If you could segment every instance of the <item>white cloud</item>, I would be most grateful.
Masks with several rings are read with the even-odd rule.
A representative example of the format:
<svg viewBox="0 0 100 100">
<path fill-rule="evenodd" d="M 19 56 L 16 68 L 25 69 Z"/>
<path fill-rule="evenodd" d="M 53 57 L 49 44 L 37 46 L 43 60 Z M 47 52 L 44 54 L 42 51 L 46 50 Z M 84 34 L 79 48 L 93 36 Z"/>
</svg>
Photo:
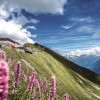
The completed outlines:
<svg viewBox="0 0 100 100">
<path fill-rule="evenodd" d="M 78 49 L 74 51 L 69 52 L 65 55 L 72 57 L 75 56 L 88 55 L 95 55 L 100 56 L 100 47 L 93 47 L 95 48 L 91 48 L 83 50 Z"/>
<path fill-rule="evenodd" d="M 24 16 L 20 15 L 20 16 L 16 18 L 13 16 L 13 18 L 11 20 L 18 24 L 22 25 L 22 26 L 26 24 L 27 23 L 31 23 L 36 24 L 40 21 L 36 19 L 34 19 L 34 18 L 29 20 Z"/>
<path fill-rule="evenodd" d="M 87 17 L 85 18 L 72 18 L 69 20 L 80 22 L 94 22 L 94 21 L 91 17 Z"/>
<path fill-rule="evenodd" d="M 35 19 L 31 19 L 27 21 L 32 23 L 36 24 L 39 23 L 39 20 Z"/>
<path fill-rule="evenodd" d="M 7 4 L 6 5 L 6 7 L 12 7 L 16 9 L 20 9 L 23 8 L 30 12 L 35 13 L 44 13 L 59 14 L 63 14 L 64 10 L 64 6 L 67 1 L 68 0 L 19 0 L 21 1 L 15 0 L 0 0 L 1 5 L 3 3 Z"/>
<path fill-rule="evenodd" d="M 11 20 L 15 22 L 17 24 L 24 25 L 29 21 L 24 17 L 26 16 L 22 16 L 15 18 L 14 16 Z"/>
<path fill-rule="evenodd" d="M 85 25 L 87 26 L 82 26 L 77 28 L 76 31 L 81 33 L 85 33 L 83 32 L 87 33 L 91 33 L 91 39 L 96 39 L 100 38 L 100 29 L 99 25 L 94 25 L 96 26 L 90 25 Z"/>
<path fill-rule="evenodd" d="M 67 29 L 69 29 L 73 27 L 68 25 L 67 25 L 63 25 L 62 28 Z"/>
<path fill-rule="evenodd" d="M 23 28 L 23 25 L 27 24 L 25 23 L 30 23 L 30 22 L 34 24 L 37 24 L 39 21 L 38 20 L 33 18 L 33 19 L 28 20 L 26 17 L 19 14 L 19 15 L 16 19 L 13 15 L 12 17 L 13 17 L 11 20 L 7 21 L 6 20 L 12 13 L 13 10 L 14 12 L 14 8 L 11 7 L 10 9 L 6 8 L 4 4 L 3 3 L 0 7 L 0 26 L 1 24 L 0 29 L 0 37 L 6 38 L 10 38 L 22 44 L 26 43 L 27 42 L 32 43 L 36 42 L 31 38 L 36 38 L 36 34 L 32 34 L 26 29 L 28 28 Z M 31 26 L 29 27 L 33 29 L 35 30 L 36 28 L 35 26 Z M 28 27 L 30 26 L 26 26 Z"/>
<path fill-rule="evenodd" d="M 30 32 L 25 29 L 24 30 L 20 24 L 16 24 L 14 21 L 10 21 L 8 22 L 3 19 L 0 19 L 0 25 L 1 23 L 0 30 L 0 37 L 7 37 L 15 40 L 20 43 L 24 43 L 29 42 L 34 43 L 34 41 L 30 38 L 35 37 L 36 37 L 36 35 L 32 35 Z"/>
<path fill-rule="evenodd" d="M 94 27 L 90 25 L 85 25 L 87 26 L 82 26 L 78 28 L 77 29 L 78 32 L 85 32 L 90 33 L 91 31 L 94 32 L 95 30 L 95 28 Z"/>
<path fill-rule="evenodd" d="M 36 27 L 34 26 L 27 26 L 26 29 L 32 29 L 36 30 Z"/>
<path fill-rule="evenodd" d="M 0 17 L 5 18 L 7 18 L 9 15 L 4 6 L 5 5 L 1 5 L 0 8 Z"/>
</svg>

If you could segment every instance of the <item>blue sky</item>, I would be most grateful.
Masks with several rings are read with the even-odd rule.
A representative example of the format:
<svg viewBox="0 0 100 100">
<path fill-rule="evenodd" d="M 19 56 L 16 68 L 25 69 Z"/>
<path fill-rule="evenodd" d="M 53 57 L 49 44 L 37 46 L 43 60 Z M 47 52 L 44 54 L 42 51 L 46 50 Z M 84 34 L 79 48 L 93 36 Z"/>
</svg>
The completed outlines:
<svg viewBox="0 0 100 100">
<path fill-rule="evenodd" d="M 27 22 L 22 24 L 22 22 L 20 30 L 22 28 L 29 32 L 29 35 L 24 38 L 29 37 L 28 39 L 30 39 L 30 34 L 32 39 L 60 53 L 64 53 L 72 51 L 79 49 L 86 49 L 98 47 L 100 46 L 100 0 L 51 0 L 51 2 L 48 0 L 36 0 L 30 0 L 30 4 L 28 1 L 25 3 L 23 3 L 23 0 L 22 0 L 19 4 L 17 0 L 13 0 L 16 1 L 10 0 L 9 6 L 13 8 L 11 11 L 8 11 L 7 7 L 6 9 L 5 12 L 11 12 L 8 14 L 10 15 L 6 17 L 5 20 L 11 21 L 13 18 L 13 21 L 19 20 L 17 22 L 20 22 L 23 20 L 22 19 L 27 19 Z M 23 5 L 19 7 L 21 9 L 14 9 L 14 3 L 19 5 Z M 23 18 L 19 21 L 20 16 L 23 17 Z M 37 7 L 35 7 L 34 3 L 36 3 Z M 13 35 L 14 39 L 18 40 Z M 26 27 L 28 27 L 28 29 L 26 30 Z M 7 2 L 7 0 L 4 1 Z M 3 1 L 2 4 L 4 4 Z M 33 5 L 31 3 L 32 1 Z M 33 33 L 33 37 L 32 35 Z"/>
<path fill-rule="evenodd" d="M 65 52 L 74 50 L 79 49 L 84 49 L 94 47 L 99 47 L 100 45 L 100 10 L 100 0 L 70 0 L 65 4 L 64 9 L 64 14 L 62 15 L 44 14 L 34 15 L 39 21 L 40 19 L 40 23 L 37 24 L 37 30 L 35 30 L 36 35 L 37 33 L 37 37 L 35 40 L 59 52 Z"/>
</svg>

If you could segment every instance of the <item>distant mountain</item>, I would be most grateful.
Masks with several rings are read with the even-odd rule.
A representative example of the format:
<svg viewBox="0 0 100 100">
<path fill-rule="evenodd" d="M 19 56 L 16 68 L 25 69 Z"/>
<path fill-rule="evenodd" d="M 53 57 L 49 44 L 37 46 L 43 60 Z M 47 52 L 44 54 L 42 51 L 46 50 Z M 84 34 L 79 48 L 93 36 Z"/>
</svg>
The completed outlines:
<svg viewBox="0 0 100 100">
<path fill-rule="evenodd" d="M 96 61 L 92 66 L 93 66 L 93 70 L 99 74 L 100 74 L 100 59 Z"/>
<path fill-rule="evenodd" d="M 100 63 L 100 56 L 95 55 L 91 54 L 93 55 L 87 55 L 83 54 L 85 55 L 75 56 L 67 56 L 66 54 L 66 58 L 67 58 L 71 61 L 72 61 L 77 64 L 84 67 L 94 71 L 97 73 L 100 73 L 100 71 L 98 71 L 98 70 Z"/>
</svg>

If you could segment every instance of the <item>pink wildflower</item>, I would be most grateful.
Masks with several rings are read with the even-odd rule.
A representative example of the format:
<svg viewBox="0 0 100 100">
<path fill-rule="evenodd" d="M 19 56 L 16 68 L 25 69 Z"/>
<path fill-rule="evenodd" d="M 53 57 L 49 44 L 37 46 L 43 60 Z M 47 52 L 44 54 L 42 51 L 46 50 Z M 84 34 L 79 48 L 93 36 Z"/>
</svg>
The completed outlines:
<svg viewBox="0 0 100 100">
<path fill-rule="evenodd" d="M 68 94 L 64 94 L 64 100 L 69 100 L 69 98 Z"/>
<path fill-rule="evenodd" d="M 56 78 L 57 77 L 53 76 L 51 78 L 51 87 L 49 100 L 54 100 L 54 98 L 56 94 Z"/>
<path fill-rule="evenodd" d="M 37 79 L 34 80 L 36 81 L 34 81 L 37 89 L 37 93 L 41 95 L 40 86 L 40 85 Z"/>
<path fill-rule="evenodd" d="M 43 85 L 41 77 L 39 77 L 39 82 L 41 90 L 42 89 L 42 85 Z"/>
<path fill-rule="evenodd" d="M 18 62 L 17 63 L 15 67 L 15 85 L 17 86 L 19 81 L 21 69 L 21 62 L 20 61 Z"/>
<path fill-rule="evenodd" d="M 9 83 L 9 69 L 8 65 L 6 61 L 0 60 L 0 100 L 7 100 L 8 91 Z"/>
<path fill-rule="evenodd" d="M 23 80 L 26 84 L 28 81 L 28 79 L 26 75 L 22 69 L 21 72 L 21 73 L 23 77 Z"/>
<path fill-rule="evenodd" d="M 47 83 L 46 78 L 43 83 L 44 91 L 45 95 L 47 92 Z"/>
<path fill-rule="evenodd" d="M 31 93 L 33 88 L 35 77 L 36 79 L 36 72 L 33 72 L 31 77 L 30 78 L 29 82 L 28 91 L 26 92 Z"/>
</svg>

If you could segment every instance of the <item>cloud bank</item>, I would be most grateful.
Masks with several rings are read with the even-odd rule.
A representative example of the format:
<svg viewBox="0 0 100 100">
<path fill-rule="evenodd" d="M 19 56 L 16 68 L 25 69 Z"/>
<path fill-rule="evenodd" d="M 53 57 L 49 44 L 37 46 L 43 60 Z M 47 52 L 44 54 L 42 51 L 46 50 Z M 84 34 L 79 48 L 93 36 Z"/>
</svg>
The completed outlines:
<svg viewBox="0 0 100 100">
<path fill-rule="evenodd" d="M 0 37 L 7 37 L 15 40 L 19 42 L 20 43 L 24 43 L 29 42 L 30 43 L 34 43 L 34 41 L 30 38 L 32 37 L 36 37 L 36 35 L 32 35 L 30 32 L 25 29 L 23 29 L 21 25 L 17 24 L 13 21 L 10 21 L 8 22 L 3 19 L 0 19 L 0 25 L 1 23 L 0 30 Z"/>
<path fill-rule="evenodd" d="M 67 0 L 19 0 L 21 1 L 15 0 L 0 0 L 0 4 L 5 4 L 6 6 L 7 7 L 12 8 L 13 7 L 15 9 L 21 9 L 21 8 L 25 9 L 30 12 L 35 13 L 43 13 L 58 14 L 63 14 L 64 10 L 64 6 Z"/>
<path fill-rule="evenodd" d="M 36 38 L 36 35 L 31 34 L 26 28 L 23 28 L 23 25 L 29 21 L 23 16 L 17 18 L 13 17 L 12 19 L 7 21 L 7 19 L 11 13 L 9 9 L 8 13 L 5 8 L 3 7 L 5 6 L 0 6 L 0 37 L 5 38 L 10 38 L 22 44 L 27 43 L 25 42 L 34 43 L 34 41 L 30 38 Z M 36 22 L 35 19 L 34 22 Z"/>
<path fill-rule="evenodd" d="M 100 56 L 100 47 L 93 47 L 95 48 L 91 48 L 83 50 L 78 49 L 74 51 L 68 52 L 66 55 L 70 57 L 76 56 L 87 55 L 93 55 Z"/>
</svg>

